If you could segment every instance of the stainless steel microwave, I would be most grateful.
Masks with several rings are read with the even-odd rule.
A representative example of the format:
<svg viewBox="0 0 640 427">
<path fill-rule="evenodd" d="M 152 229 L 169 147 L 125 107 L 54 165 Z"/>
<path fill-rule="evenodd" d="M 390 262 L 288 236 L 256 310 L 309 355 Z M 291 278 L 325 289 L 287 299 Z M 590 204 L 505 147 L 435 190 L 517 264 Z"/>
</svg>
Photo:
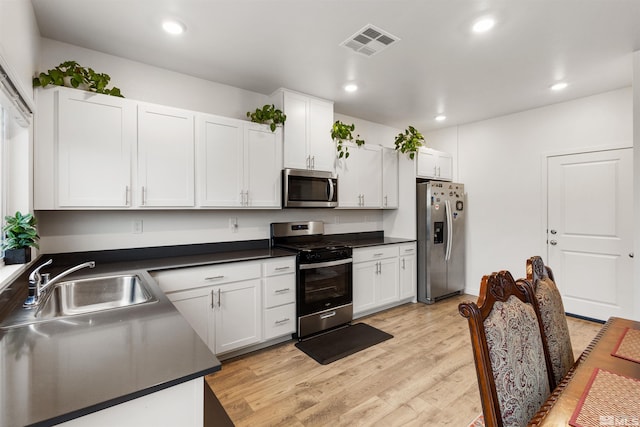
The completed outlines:
<svg viewBox="0 0 640 427">
<path fill-rule="evenodd" d="M 332 208 L 338 206 L 338 184 L 337 179 L 331 172 L 310 170 L 284 169 L 282 182 L 283 188 L 282 194 L 283 200 L 283 207 L 296 208 L 310 207 L 315 208 Z"/>
</svg>

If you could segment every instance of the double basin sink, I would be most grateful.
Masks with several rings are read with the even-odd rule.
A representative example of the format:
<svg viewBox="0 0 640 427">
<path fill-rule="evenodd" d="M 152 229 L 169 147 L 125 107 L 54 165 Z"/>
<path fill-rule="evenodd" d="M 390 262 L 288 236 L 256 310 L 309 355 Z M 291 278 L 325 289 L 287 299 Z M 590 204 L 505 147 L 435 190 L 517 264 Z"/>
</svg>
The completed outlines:
<svg viewBox="0 0 640 427">
<path fill-rule="evenodd" d="M 72 316 L 95 313 L 103 311 L 141 305 L 157 301 L 147 282 L 135 274 L 126 274 L 124 275 L 101 276 L 76 280 L 70 280 L 57 283 L 42 296 L 42 302 L 34 308 L 18 308 L 0 324 L 0 328 L 9 328 L 29 324 L 60 319 Z"/>
</svg>

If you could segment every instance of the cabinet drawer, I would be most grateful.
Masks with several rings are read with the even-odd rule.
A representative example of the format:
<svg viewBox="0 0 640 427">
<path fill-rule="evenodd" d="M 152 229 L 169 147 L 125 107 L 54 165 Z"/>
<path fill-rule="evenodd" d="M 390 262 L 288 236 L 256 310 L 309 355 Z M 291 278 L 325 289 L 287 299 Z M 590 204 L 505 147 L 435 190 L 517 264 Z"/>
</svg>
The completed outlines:
<svg viewBox="0 0 640 427">
<path fill-rule="evenodd" d="M 295 273 L 296 264 L 295 256 L 291 257 L 279 258 L 276 260 L 268 261 L 263 263 L 263 273 L 264 277 L 290 273 Z"/>
<path fill-rule="evenodd" d="M 295 307 L 295 303 L 293 303 L 265 310 L 264 325 L 264 339 L 266 340 L 285 335 L 295 333 L 295 315 L 296 311 Z"/>
<path fill-rule="evenodd" d="M 295 289 L 296 281 L 295 274 L 288 274 L 286 275 L 282 275 L 264 278 L 264 296 L 265 308 L 273 307 L 295 302 Z"/>
<path fill-rule="evenodd" d="M 397 257 L 399 256 L 399 251 L 397 245 L 383 245 L 367 248 L 357 248 L 353 250 L 353 263 L 382 259 L 384 258 Z"/>
<path fill-rule="evenodd" d="M 417 251 L 415 243 L 410 243 L 408 244 L 403 244 L 399 245 L 399 248 L 400 256 L 405 256 L 416 255 Z"/>
<path fill-rule="evenodd" d="M 181 290 L 222 284 L 251 279 L 260 277 L 260 270 L 261 264 L 258 262 L 240 263 L 220 264 L 155 272 L 152 275 L 158 283 L 161 289 L 165 292 L 172 292 Z"/>
</svg>

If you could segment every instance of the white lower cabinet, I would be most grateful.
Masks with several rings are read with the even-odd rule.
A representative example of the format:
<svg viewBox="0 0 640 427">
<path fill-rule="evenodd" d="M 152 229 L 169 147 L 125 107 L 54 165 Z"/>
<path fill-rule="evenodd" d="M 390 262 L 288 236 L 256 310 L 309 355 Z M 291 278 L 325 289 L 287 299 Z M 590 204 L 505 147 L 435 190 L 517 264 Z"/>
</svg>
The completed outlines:
<svg viewBox="0 0 640 427">
<path fill-rule="evenodd" d="M 353 296 L 354 316 L 359 317 L 415 298 L 416 286 L 416 246 L 414 242 L 405 244 L 393 244 L 362 248 L 354 248 L 353 253 Z"/>
<path fill-rule="evenodd" d="M 399 245 L 400 258 L 399 259 L 399 271 L 400 299 L 405 299 L 410 298 L 415 299 L 417 290 L 417 255 L 416 242 L 412 243 L 404 244 Z"/>
<path fill-rule="evenodd" d="M 357 248 L 353 250 L 353 294 L 354 316 L 398 301 L 399 296 L 398 249 L 396 245 L 387 245 L 365 248 Z"/>
<path fill-rule="evenodd" d="M 161 271 L 151 273 L 171 302 L 215 354 L 223 354 L 295 332 L 295 256 L 290 256 L 267 261 L 249 261 Z"/>
</svg>

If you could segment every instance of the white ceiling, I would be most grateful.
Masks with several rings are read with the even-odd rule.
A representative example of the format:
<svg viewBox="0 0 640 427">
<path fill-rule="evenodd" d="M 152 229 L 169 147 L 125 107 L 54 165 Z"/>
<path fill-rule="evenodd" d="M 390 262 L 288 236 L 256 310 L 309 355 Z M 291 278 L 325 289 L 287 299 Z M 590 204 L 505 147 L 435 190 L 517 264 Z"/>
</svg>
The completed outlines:
<svg viewBox="0 0 640 427">
<path fill-rule="evenodd" d="M 42 36 L 206 79 L 266 94 L 283 87 L 334 100 L 336 112 L 400 128 L 412 125 L 423 131 L 489 118 L 631 85 L 633 51 L 640 49 L 640 0 L 100 0 L 32 0 Z M 401 39 L 373 57 L 363 56 L 338 45 L 369 23 Z M 188 29 L 180 38 L 162 33 L 160 22 L 167 17 L 178 18 Z M 469 28 L 475 20 L 486 15 L 494 16 L 497 23 L 492 32 L 476 35 Z M 562 93 L 551 92 L 548 87 L 557 80 L 566 80 L 570 85 Z M 342 88 L 347 81 L 356 82 L 360 88 L 356 93 L 345 93 Z M 433 117 L 440 113 L 448 115 L 446 122 L 436 123 Z"/>
</svg>

